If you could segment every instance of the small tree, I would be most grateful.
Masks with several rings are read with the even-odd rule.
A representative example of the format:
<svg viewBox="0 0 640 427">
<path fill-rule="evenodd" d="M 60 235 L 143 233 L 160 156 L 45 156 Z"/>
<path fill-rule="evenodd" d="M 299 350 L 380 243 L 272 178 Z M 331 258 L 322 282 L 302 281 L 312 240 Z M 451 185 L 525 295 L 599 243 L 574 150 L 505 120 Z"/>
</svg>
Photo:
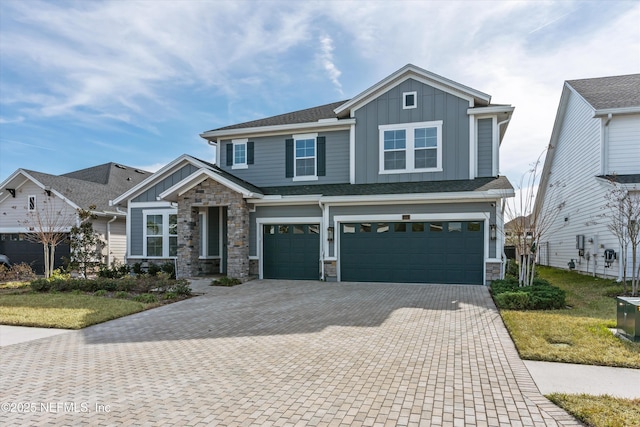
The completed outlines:
<svg viewBox="0 0 640 427">
<path fill-rule="evenodd" d="M 70 244 L 71 250 L 71 254 L 70 267 L 78 270 L 82 277 L 87 277 L 88 273 L 100 265 L 102 260 L 102 249 L 103 243 L 98 232 L 94 230 L 92 221 L 98 217 L 92 212 L 96 207 L 92 205 L 89 210 L 79 209 L 77 212 L 79 220 L 78 224 L 71 228 Z"/>
<path fill-rule="evenodd" d="M 531 167 L 521 178 L 517 196 L 506 203 L 506 213 L 510 219 L 508 232 L 512 233 L 508 239 L 510 244 L 514 245 L 516 249 L 516 257 L 519 261 L 519 285 L 524 286 L 532 285 L 535 273 L 535 266 L 538 246 L 562 208 L 562 204 L 553 207 L 551 203 L 543 209 L 542 200 L 536 203 L 535 196 L 536 187 L 541 183 L 541 154 Z M 548 183 L 548 189 L 553 190 L 560 188 L 559 184 Z"/>
<path fill-rule="evenodd" d="M 632 296 L 637 296 L 640 280 L 640 263 L 638 251 L 640 246 L 640 189 L 634 187 L 630 190 L 620 185 L 614 176 L 609 180 L 613 185 L 612 191 L 606 196 L 607 202 L 604 207 L 606 210 L 603 216 L 608 220 L 607 227 L 617 238 L 621 249 L 620 260 L 623 271 L 623 279 L 624 293 L 627 294 L 627 271 L 628 267 L 627 262 L 629 248 L 631 251 L 631 292 Z"/>
<path fill-rule="evenodd" d="M 44 259 L 44 274 L 47 279 L 55 268 L 55 251 L 56 247 L 66 240 L 71 227 L 75 221 L 75 214 L 67 211 L 63 208 L 57 209 L 54 202 L 53 196 L 48 196 L 40 205 L 34 204 L 27 213 L 25 219 L 17 222 L 29 231 L 24 235 L 26 240 L 43 245 Z"/>
</svg>

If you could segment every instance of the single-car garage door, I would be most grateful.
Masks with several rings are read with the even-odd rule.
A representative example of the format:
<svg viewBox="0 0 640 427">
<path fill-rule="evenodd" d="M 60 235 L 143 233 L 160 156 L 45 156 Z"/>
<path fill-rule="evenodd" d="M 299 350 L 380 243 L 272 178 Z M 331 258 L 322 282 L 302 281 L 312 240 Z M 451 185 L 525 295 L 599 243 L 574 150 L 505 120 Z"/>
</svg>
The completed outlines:
<svg viewBox="0 0 640 427">
<path fill-rule="evenodd" d="M 44 253 L 43 244 L 34 242 L 27 239 L 24 234 L 0 234 L 0 253 L 8 256 L 12 264 L 24 263 L 29 264 L 36 274 L 44 274 Z M 62 267 L 64 264 L 64 258 L 69 258 L 70 254 L 70 248 L 69 243 L 65 241 L 55 248 L 55 257 L 54 268 Z"/>
<path fill-rule="evenodd" d="M 263 277 L 270 279 L 301 279 L 318 280 L 320 276 L 319 269 L 319 250 L 320 246 L 319 235 L 319 224 L 280 224 L 278 225 L 264 225 L 263 232 Z"/>
<path fill-rule="evenodd" d="M 450 222 L 391 222 L 369 223 L 343 223 L 340 228 L 340 257 L 341 281 L 360 281 L 414 283 L 483 284 L 484 248 L 484 223 L 480 221 L 452 221 Z"/>
</svg>

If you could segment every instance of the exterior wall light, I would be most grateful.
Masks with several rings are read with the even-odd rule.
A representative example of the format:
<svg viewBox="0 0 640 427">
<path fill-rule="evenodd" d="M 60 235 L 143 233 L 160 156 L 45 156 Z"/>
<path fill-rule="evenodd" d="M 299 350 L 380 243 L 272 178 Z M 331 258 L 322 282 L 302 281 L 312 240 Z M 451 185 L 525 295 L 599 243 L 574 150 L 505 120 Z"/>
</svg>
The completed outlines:
<svg viewBox="0 0 640 427">
<path fill-rule="evenodd" d="M 494 224 L 490 224 L 490 239 L 492 240 L 496 240 L 496 225 Z"/>
<path fill-rule="evenodd" d="M 335 227 L 331 226 L 327 228 L 327 240 L 330 242 L 334 240 L 334 228 Z"/>
</svg>

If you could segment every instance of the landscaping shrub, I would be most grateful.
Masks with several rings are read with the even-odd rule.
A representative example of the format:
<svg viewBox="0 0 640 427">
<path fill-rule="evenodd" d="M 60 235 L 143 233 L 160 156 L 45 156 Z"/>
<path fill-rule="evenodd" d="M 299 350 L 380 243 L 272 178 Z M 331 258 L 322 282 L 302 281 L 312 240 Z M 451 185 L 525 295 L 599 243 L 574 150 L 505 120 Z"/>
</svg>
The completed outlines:
<svg viewBox="0 0 640 427">
<path fill-rule="evenodd" d="M 532 303 L 531 298 L 529 293 L 521 291 L 505 291 L 495 296 L 495 301 L 497 306 L 503 309 L 516 310 L 526 310 L 532 308 Z"/>
<path fill-rule="evenodd" d="M 161 265 L 161 269 L 163 272 L 168 274 L 170 279 L 176 279 L 175 270 L 175 264 L 172 262 L 167 262 Z"/>
<path fill-rule="evenodd" d="M 187 281 L 183 279 L 176 281 L 169 291 L 177 294 L 186 296 L 191 295 L 192 291 Z"/>
<path fill-rule="evenodd" d="M 100 265 L 98 273 L 98 276 L 104 278 L 121 278 L 129 275 L 131 269 L 128 265 L 124 264 L 119 264 L 115 261 L 114 264 L 110 267 L 104 264 Z"/>
<path fill-rule="evenodd" d="M 532 286 L 519 286 L 517 280 L 512 278 L 507 278 L 503 280 L 493 280 L 490 290 L 498 307 L 503 309 L 524 310 L 544 310 L 565 308 L 566 304 L 566 292 L 559 288 L 550 284 L 547 280 L 540 278 L 534 278 Z"/>
<path fill-rule="evenodd" d="M 147 273 L 152 276 L 154 276 L 161 271 L 162 271 L 162 269 L 159 265 L 155 264 L 149 264 L 149 265 L 147 269 Z"/>
<path fill-rule="evenodd" d="M 136 296 L 132 299 L 135 301 L 143 303 L 153 303 L 158 301 L 157 297 L 154 295 L 149 293 L 145 293 Z"/>
<path fill-rule="evenodd" d="M 174 292 L 168 292 L 163 295 L 163 299 L 168 300 L 176 299 L 178 296 L 178 294 Z"/>
<path fill-rule="evenodd" d="M 20 264 L 15 264 L 8 268 L 4 265 L 0 265 L 0 282 L 19 281 L 17 282 L 34 280 L 36 276 L 32 269 L 30 265 L 25 263 L 18 263 Z"/>
<path fill-rule="evenodd" d="M 101 289 L 95 292 L 94 293 L 95 296 L 105 296 L 107 294 L 107 290 L 103 289 Z"/>
<path fill-rule="evenodd" d="M 132 271 L 137 275 L 143 275 L 144 273 L 143 269 L 142 268 L 142 263 L 140 262 L 138 262 L 133 264 Z"/>
<path fill-rule="evenodd" d="M 51 282 L 46 279 L 41 278 L 43 279 L 38 279 L 31 281 L 30 286 L 33 291 L 40 292 L 46 292 L 51 290 Z"/>
<path fill-rule="evenodd" d="M 211 284 L 213 286 L 229 286 L 227 287 L 238 285 L 242 283 L 239 279 L 225 276 L 224 276 L 216 280 L 213 280 Z"/>
<path fill-rule="evenodd" d="M 129 298 L 129 294 L 127 292 L 123 291 L 120 291 L 115 294 L 115 296 L 116 298 L 121 299 L 127 299 Z"/>
</svg>

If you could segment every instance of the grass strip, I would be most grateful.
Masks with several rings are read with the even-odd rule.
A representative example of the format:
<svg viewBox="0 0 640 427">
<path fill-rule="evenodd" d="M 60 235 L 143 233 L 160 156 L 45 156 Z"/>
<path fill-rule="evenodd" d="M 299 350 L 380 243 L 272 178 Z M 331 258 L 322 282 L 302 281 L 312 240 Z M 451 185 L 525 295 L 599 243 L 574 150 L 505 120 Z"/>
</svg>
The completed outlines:
<svg viewBox="0 0 640 427">
<path fill-rule="evenodd" d="M 26 294 L 0 295 L 0 324 L 28 326 L 50 328 L 78 329 L 138 312 L 147 309 L 151 305 L 133 301 L 67 293 L 53 294 L 43 294 L 30 293 Z"/>
<path fill-rule="evenodd" d="M 592 427 L 615 427 L 640 426 L 640 399 L 629 399 L 617 398 L 606 395 L 594 396 L 583 394 L 565 394 L 556 393 L 545 396 L 555 404 L 561 407 L 581 421 Z"/>
</svg>

